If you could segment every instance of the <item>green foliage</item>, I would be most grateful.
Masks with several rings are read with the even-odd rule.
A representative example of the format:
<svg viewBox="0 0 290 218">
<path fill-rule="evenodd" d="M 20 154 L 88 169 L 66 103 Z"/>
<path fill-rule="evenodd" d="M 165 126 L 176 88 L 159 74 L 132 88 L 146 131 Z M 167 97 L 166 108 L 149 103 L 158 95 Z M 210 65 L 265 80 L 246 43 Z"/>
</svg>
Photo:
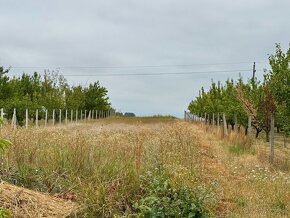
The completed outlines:
<svg viewBox="0 0 290 218">
<path fill-rule="evenodd" d="M 46 70 L 43 76 L 42 76 L 36 72 L 32 75 L 24 73 L 19 77 L 14 77 L 12 78 L 8 77 L 9 70 L 5 70 L 0 66 L 0 108 L 4 108 L 6 119 L 12 119 L 13 111 L 15 107 L 17 110 L 17 120 L 18 124 L 22 125 L 25 118 L 25 110 L 29 108 L 29 114 L 31 119 L 35 120 L 35 114 L 37 109 L 39 112 L 39 119 L 42 119 L 45 115 L 45 108 L 49 111 L 61 109 L 85 110 L 110 110 L 111 106 L 109 102 L 108 93 L 107 89 L 105 87 L 101 86 L 99 82 L 94 82 L 87 87 L 77 86 L 70 87 L 63 76 L 54 71 L 50 72 Z"/>
<path fill-rule="evenodd" d="M 0 154 L 4 152 L 6 151 L 4 150 L 6 150 L 10 147 L 11 143 L 10 141 L 4 139 L 0 139 Z M 0 117 L 0 125 L 4 124 L 3 123 L 3 121 Z"/>
<path fill-rule="evenodd" d="M 11 218 L 12 217 L 10 211 L 8 209 L 4 208 L 0 208 L 0 218 Z"/>
<path fill-rule="evenodd" d="M 228 148 L 229 152 L 236 155 L 249 154 L 255 154 L 256 152 L 254 148 L 252 147 L 241 146 L 236 144 L 232 144 L 234 145 L 230 145 Z"/>
<path fill-rule="evenodd" d="M 247 124 L 248 116 L 251 116 L 253 125 L 257 131 L 256 136 L 257 138 L 260 131 L 264 130 L 266 134 L 267 142 L 269 139 L 271 113 L 275 113 L 275 125 L 284 132 L 285 136 L 289 136 L 290 126 L 290 70 L 289 66 L 290 58 L 290 47 L 286 53 L 284 54 L 279 44 L 276 44 L 276 53 L 268 58 L 271 68 L 269 72 L 265 71 L 264 79 L 262 83 L 255 78 L 251 78 L 245 83 L 241 77 L 236 82 L 232 80 L 228 79 L 223 86 L 220 81 L 217 84 L 213 82 L 206 93 L 202 87 L 198 97 L 195 100 L 191 101 L 188 107 L 191 113 L 199 114 L 203 116 L 206 113 L 211 115 L 214 113 L 222 112 L 226 114 L 227 122 L 233 126 L 234 124 L 234 115 L 236 115 L 239 123 L 247 129 Z"/>
<path fill-rule="evenodd" d="M 139 214 L 144 217 L 187 217 L 210 217 L 209 212 L 203 205 L 201 201 L 194 195 L 192 191 L 184 187 L 175 188 L 171 185 L 169 179 L 164 173 L 158 174 L 147 173 L 149 174 L 143 178 L 142 178 L 145 184 L 143 188 L 145 193 L 145 194 L 134 206 L 137 210 Z"/>
<path fill-rule="evenodd" d="M 276 43 L 276 54 L 269 56 L 269 62 L 271 66 L 271 70 L 264 76 L 275 98 L 277 105 L 278 110 L 277 111 L 277 117 L 278 125 L 283 129 L 285 134 L 289 136 L 290 128 L 290 69 L 289 65 L 290 61 L 290 47 L 287 52 L 283 53 L 280 45 Z"/>
</svg>

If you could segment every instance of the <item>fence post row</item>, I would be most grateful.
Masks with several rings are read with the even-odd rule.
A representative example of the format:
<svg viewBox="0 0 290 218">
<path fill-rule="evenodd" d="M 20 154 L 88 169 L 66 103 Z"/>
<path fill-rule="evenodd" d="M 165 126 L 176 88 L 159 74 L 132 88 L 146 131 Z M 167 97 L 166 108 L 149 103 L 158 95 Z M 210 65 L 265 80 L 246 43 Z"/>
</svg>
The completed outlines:
<svg viewBox="0 0 290 218">
<path fill-rule="evenodd" d="M 87 120 L 109 118 L 113 116 L 114 112 L 113 110 L 84 110 L 84 114 L 82 109 L 80 112 L 80 120 Z M 66 108 L 64 114 L 65 118 L 62 117 L 63 113 L 63 109 L 58 109 L 60 114 L 56 113 L 56 109 L 52 109 L 52 125 L 55 125 L 58 120 L 59 125 L 60 123 L 61 125 L 63 120 L 65 124 L 69 124 L 69 118 L 71 123 L 73 123 L 74 119 L 74 110 L 70 110 L 70 119 L 69 116 L 69 112 Z M 36 108 L 34 117 L 35 121 L 34 125 L 36 128 L 40 126 L 39 120 L 43 118 L 40 118 L 40 112 L 44 112 L 44 126 L 46 127 L 48 126 L 49 118 L 48 110 L 46 108 L 44 111 L 37 109 Z M 16 127 L 17 129 L 17 112 L 15 107 L 13 111 L 11 123 L 11 128 L 15 129 Z M 29 120 L 33 117 L 29 117 L 29 110 L 27 107 L 25 110 L 25 124 L 24 126 L 27 130 L 29 126 Z M 185 111 L 185 119 L 192 120 L 197 120 L 198 117 L 194 114 L 189 113 Z M 77 123 L 79 119 L 79 115 L 78 110 L 75 110 L 75 122 Z M 4 108 L 0 108 L 0 117 L 3 121 L 4 117 Z M 0 128 L 2 128 L 4 124 L 0 123 Z"/>
<path fill-rule="evenodd" d="M 228 128 L 227 124 L 226 115 L 225 113 L 222 113 L 222 120 L 220 118 L 220 114 L 218 111 L 217 116 L 218 117 L 215 117 L 215 113 L 212 114 L 212 120 L 210 117 L 210 115 L 205 112 L 204 114 L 202 113 L 197 113 L 191 114 L 190 112 L 184 111 L 184 120 L 187 121 L 189 120 L 196 121 L 210 125 L 211 120 L 212 121 L 212 125 L 214 128 L 215 124 L 216 124 L 219 130 L 222 121 L 222 136 L 225 138 L 228 136 Z M 275 148 L 274 138 L 275 118 L 274 113 L 271 113 L 270 122 L 270 149 L 269 162 L 272 163 L 274 162 Z M 246 128 L 246 134 L 250 136 L 252 129 L 252 118 L 249 114 L 248 118 L 248 122 Z M 234 114 L 234 133 L 237 134 L 238 132 L 238 123 L 237 114 Z"/>
</svg>

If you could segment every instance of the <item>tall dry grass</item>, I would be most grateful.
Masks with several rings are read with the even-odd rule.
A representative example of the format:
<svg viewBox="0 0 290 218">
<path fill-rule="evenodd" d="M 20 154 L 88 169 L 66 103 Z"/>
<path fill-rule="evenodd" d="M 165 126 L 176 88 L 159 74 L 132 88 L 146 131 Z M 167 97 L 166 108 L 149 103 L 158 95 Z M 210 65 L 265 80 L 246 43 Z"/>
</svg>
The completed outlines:
<svg viewBox="0 0 290 218">
<path fill-rule="evenodd" d="M 130 119 L 120 118 L 114 121 L 113 119 L 68 126 L 32 129 L 20 129 L 14 132 L 7 128 L 0 131 L 0 137 L 8 138 L 13 144 L 9 151 L 2 157 L 1 178 L 12 183 L 35 190 L 60 195 L 70 194 L 80 204 L 82 209 L 77 217 L 136 217 L 139 213 L 133 205 L 144 197 L 148 181 L 143 182 L 149 171 L 154 175 L 164 170 L 173 188 L 186 187 L 189 192 L 193 192 L 213 213 L 214 217 L 290 217 L 290 191 L 289 152 L 287 148 L 276 148 L 275 164 L 270 165 L 268 161 L 268 145 L 261 141 L 246 137 L 241 134 L 230 134 L 227 139 L 221 139 L 221 133 L 215 129 L 172 119 L 167 119 L 155 118 Z"/>
<path fill-rule="evenodd" d="M 170 176 L 170 181 L 174 187 L 182 186 L 191 189 L 196 189 L 199 167 L 198 149 L 199 139 L 191 125 L 181 122 L 167 119 L 163 123 L 161 118 L 156 118 L 155 125 L 151 125 L 153 118 L 144 118 L 135 123 L 135 119 L 126 120 L 122 125 L 133 125 L 134 127 L 120 129 L 115 124 L 111 125 L 112 120 L 104 121 L 99 125 L 92 123 L 80 124 L 76 126 L 22 129 L 14 131 L 7 129 L 1 130 L 0 137 L 8 138 L 14 144 L 3 159 L 3 164 L 1 168 L 1 178 L 9 182 L 35 190 L 60 195 L 68 194 L 75 196 L 82 207 L 79 217 L 100 217 L 125 216 L 136 213 L 133 204 L 143 197 L 141 176 L 160 169 L 165 170 Z M 208 193 L 202 190 L 200 195 L 204 197 Z M 143 125 L 144 119 L 148 125 Z M 117 119 L 117 123 L 122 122 Z M 159 123 L 157 128 L 156 123 Z"/>
</svg>

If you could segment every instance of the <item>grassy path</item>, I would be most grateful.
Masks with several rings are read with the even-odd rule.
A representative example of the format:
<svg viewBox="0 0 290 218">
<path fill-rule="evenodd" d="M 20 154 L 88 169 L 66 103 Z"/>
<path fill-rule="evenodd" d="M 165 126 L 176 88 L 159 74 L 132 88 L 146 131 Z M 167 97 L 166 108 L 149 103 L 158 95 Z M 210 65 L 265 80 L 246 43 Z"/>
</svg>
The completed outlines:
<svg viewBox="0 0 290 218">
<path fill-rule="evenodd" d="M 178 120 L 169 118 L 118 118 L 67 126 L 32 129 L 22 129 L 12 132 L 8 128 L 1 130 L 0 137 L 11 139 L 13 144 L 10 150 L 2 156 L 1 177 L 5 181 L 34 190 L 60 196 L 72 195 L 82 209 L 76 217 L 136 217 L 143 213 L 140 207 L 135 207 L 141 202 L 146 203 L 146 196 L 154 191 L 150 182 L 152 175 L 158 176 L 153 181 L 160 177 L 160 168 L 166 172 L 166 180 L 175 191 L 184 186 L 188 193 L 195 193 L 197 198 L 208 208 L 212 211 L 215 217 L 290 217 L 290 183 L 289 164 L 283 160 L 287 150 L 277 149 L 276 153 L 277 157 L 274 165 L 270 166 L 267 161 L 267 147 L 259 141 L 232 135 L 226 140 L 221 140 L 216 130 L 206 129 L 198 125 Z M 173 207 L 167 204 L 163 204 L 167 208 Z M 162 189 L 166 195 L 168 189 Z"/>
</svg>

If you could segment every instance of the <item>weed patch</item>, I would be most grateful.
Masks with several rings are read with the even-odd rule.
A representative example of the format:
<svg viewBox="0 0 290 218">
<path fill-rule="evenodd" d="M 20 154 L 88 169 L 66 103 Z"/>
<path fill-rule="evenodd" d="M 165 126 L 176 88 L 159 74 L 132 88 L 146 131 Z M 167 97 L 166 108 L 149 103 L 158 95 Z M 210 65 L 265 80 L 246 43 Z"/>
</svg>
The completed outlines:
<svg viewBox="0 0 290 218">
<path fill-rule="evenodd" d="M 244 147 L 239 145 L 233 144 L 235 145 L 231 145 L 228 147 L 228 151 L 232 154 L 236 155 L 251 154 L 253 155 L 257 153 L 256 152 L 254 148 L 252 147 Z"/>
</svg>

